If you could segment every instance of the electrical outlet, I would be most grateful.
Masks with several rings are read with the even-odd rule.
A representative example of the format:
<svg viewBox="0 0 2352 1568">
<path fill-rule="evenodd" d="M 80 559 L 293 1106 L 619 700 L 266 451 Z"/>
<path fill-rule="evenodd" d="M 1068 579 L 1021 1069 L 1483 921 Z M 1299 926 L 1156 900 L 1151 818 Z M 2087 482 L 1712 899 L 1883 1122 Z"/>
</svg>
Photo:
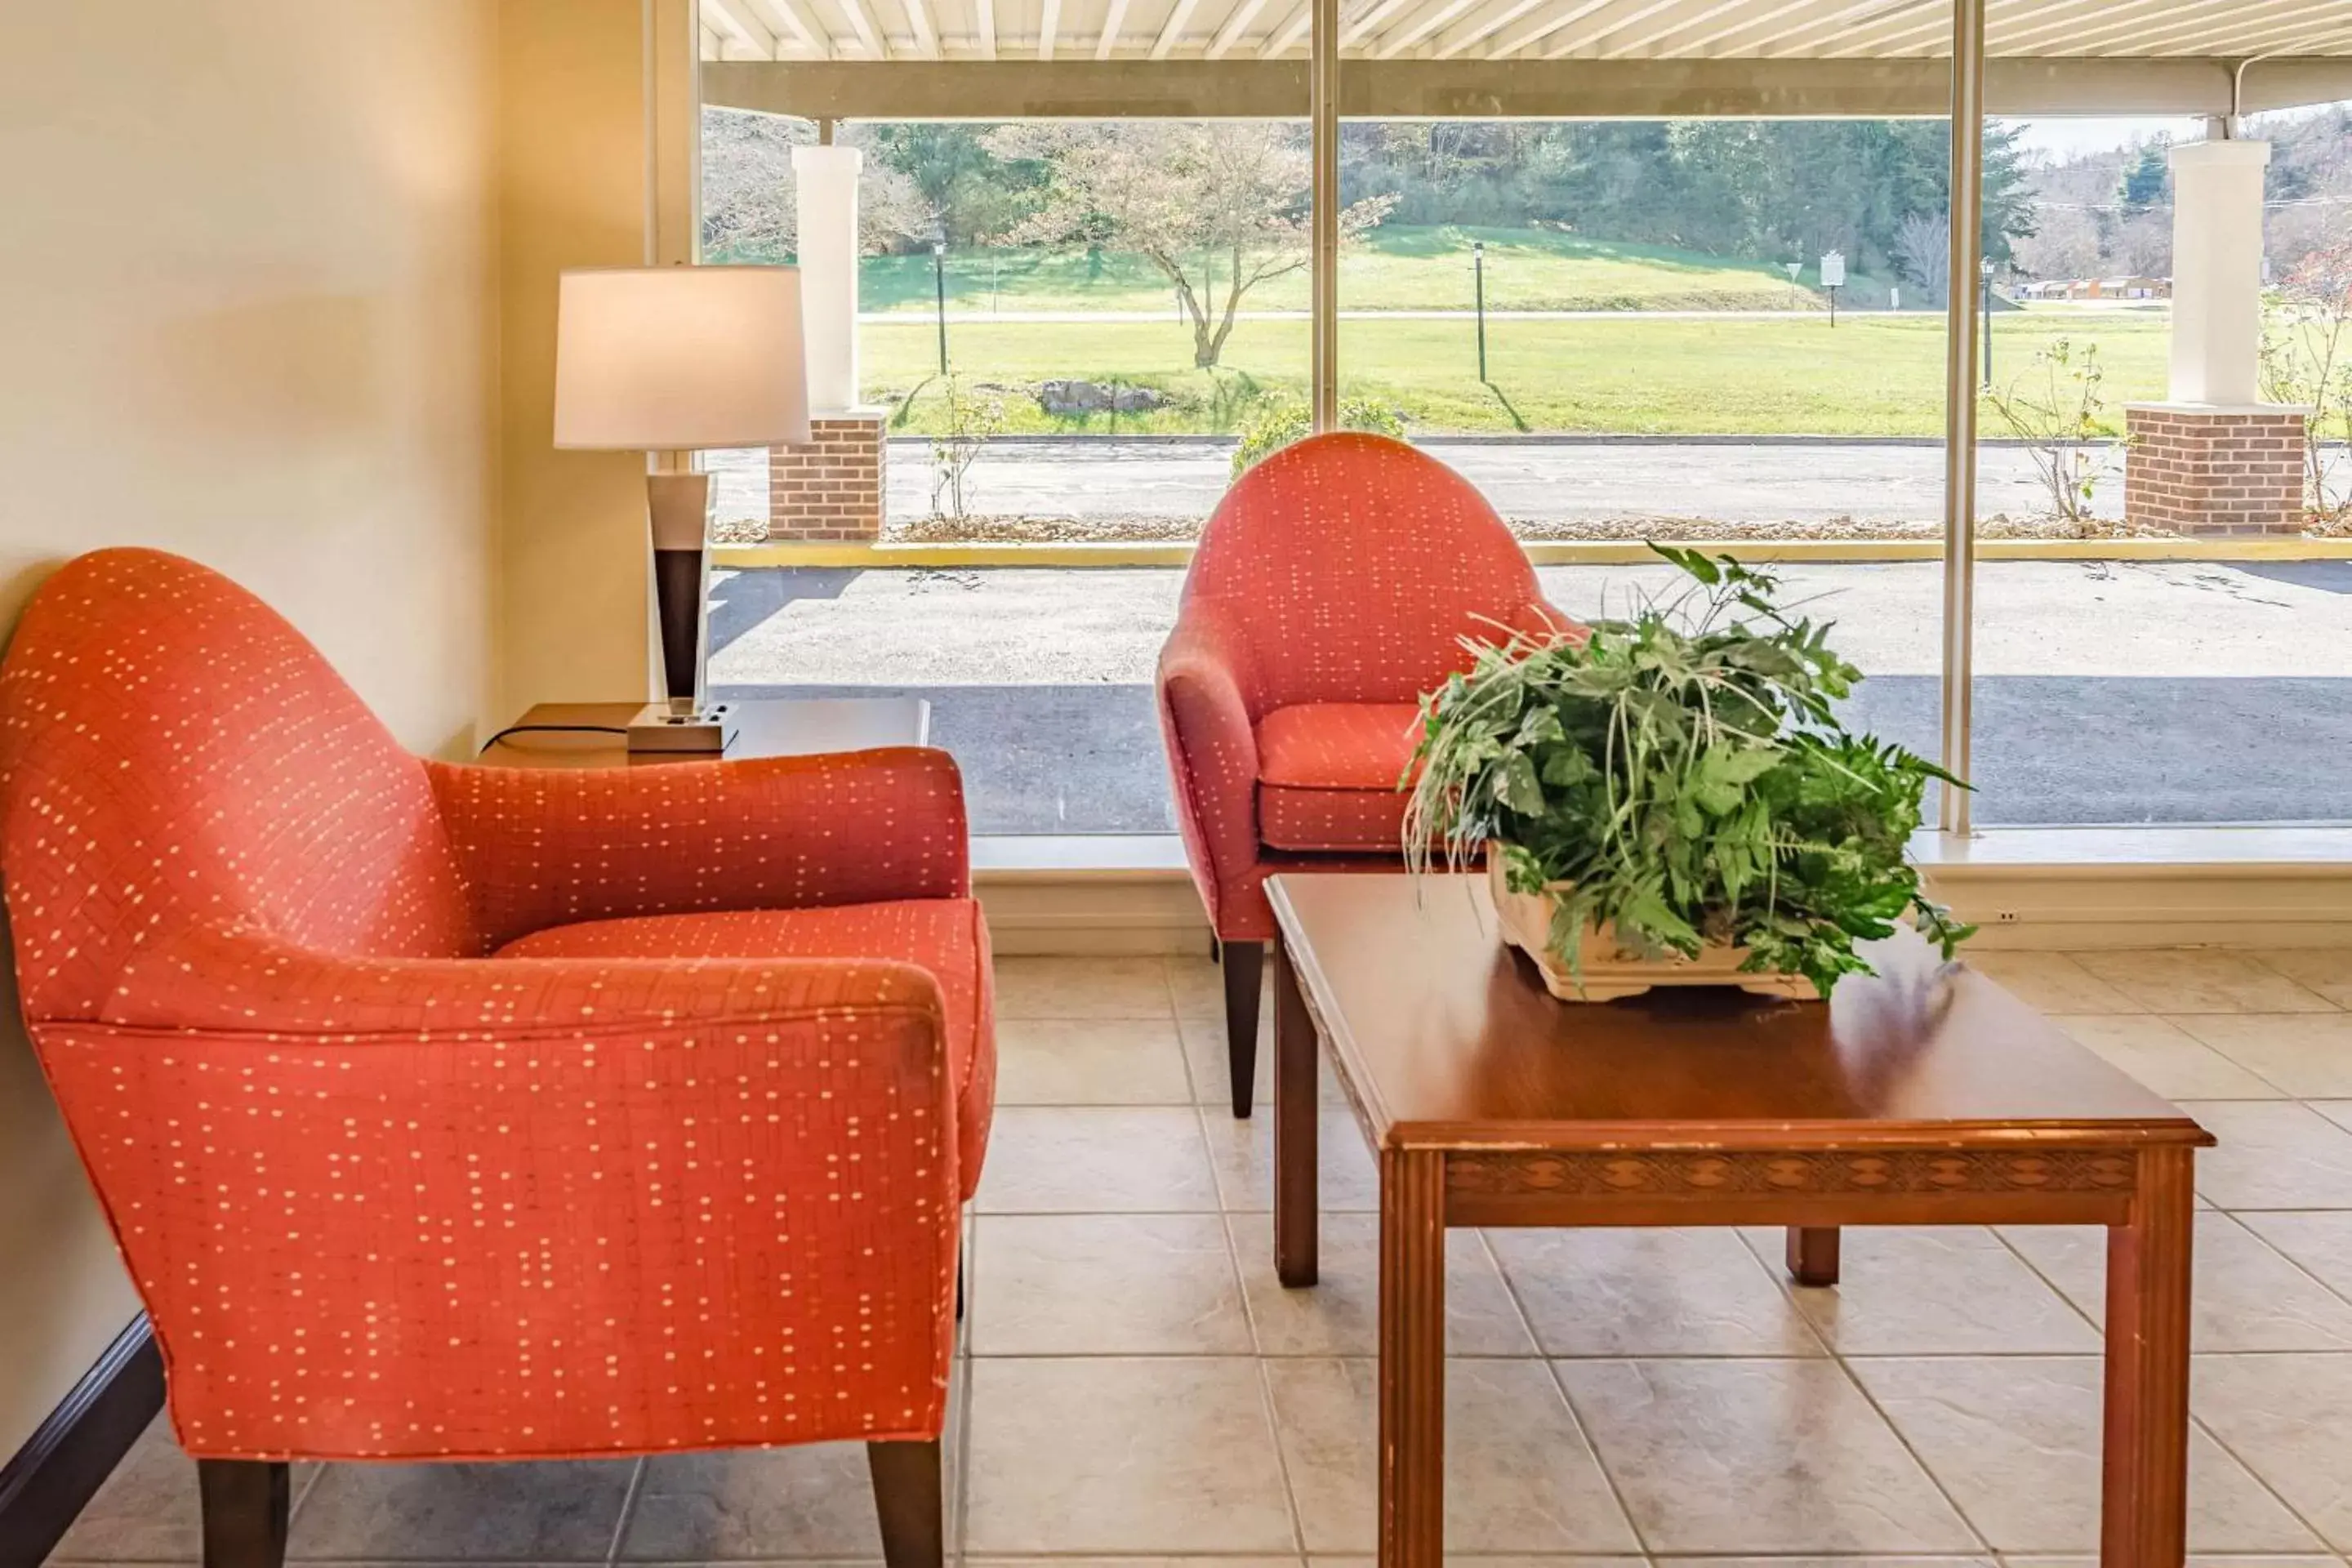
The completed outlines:
<svg viewBox="0 0 2352 1568">
<path fill-rule="evenodd" d="M 2014 910 L 2001 910 L 1997 912 L 1995 919 L 1995 923 L 2004 924 L 2017 923 L 2020 918 L 2018 912 Z"/>
</svg>

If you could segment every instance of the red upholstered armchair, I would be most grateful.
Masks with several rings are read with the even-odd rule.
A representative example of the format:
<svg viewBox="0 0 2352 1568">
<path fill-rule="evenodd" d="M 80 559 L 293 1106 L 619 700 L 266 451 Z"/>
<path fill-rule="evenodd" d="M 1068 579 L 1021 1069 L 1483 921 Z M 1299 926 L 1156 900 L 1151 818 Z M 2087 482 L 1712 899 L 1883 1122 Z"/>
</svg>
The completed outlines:
<svg viewBox="0 0 2352 1568">
<path fill-rule="evenodd" d="M 1577 629 L 1545 601 L 1525 552 L 1475 489 L 1444 465 L 1402 443 L 1368 435 L 1333 434 L 1307 438 L 1266 458 L 1234 484 L 1203 530 L 1183 592 L 1178 623 L 1158 662 L 1159 701 L 1179 820 L 1192 873 L 1222 948 L 1234 1113 L 1251 1113 L 1261 971 L 1275 922 L 1262 886 L 1281 869 L 1399 869 L 1404 799 L 1397 786 L 1411 759 L 1419 697 L 1469 663 L 1460 639 Z"/>
<path fill-rule="evenodd" d="M 854 1438 L 867 1444 L 892 1564 L 940 1561 L 939 1452 L 957 1294 L 959 1214 L 976 1184 L 989 1122 L 993 1060 L 987 931 L 970 893 L 961 781 L 947 755 L 928 749 L 578 773 L 430 764 L 407 754 L 294 628 L 226 579 L 175 556 L 116 549 L 71 562 L 35 596 L 0 672 L 0 841 L 24 1010 L 39 1056 L 152 1321 L 180 1442 L 200 1460 L 207 1563 L 276 1564 L 285 1552 L 286 1460 L 572 1458 Z"/>
</svg>

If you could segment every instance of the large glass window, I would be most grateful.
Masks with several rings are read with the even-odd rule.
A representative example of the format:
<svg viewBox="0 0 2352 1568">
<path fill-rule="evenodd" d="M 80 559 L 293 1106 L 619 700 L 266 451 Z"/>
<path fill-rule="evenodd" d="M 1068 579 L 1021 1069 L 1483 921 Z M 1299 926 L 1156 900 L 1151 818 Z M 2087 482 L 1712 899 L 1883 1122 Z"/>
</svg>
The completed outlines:
<svg viewBox="0 0 2352 1568">
<path fill-rule="evenodd" d="M 1643 540 L 1717 541 L 1768 559 L 1866 671 L 1857 717 L 1928 755 L 1942 749 L 1947 301 L 1960 288 L 1982 304 L 1972 673 L 1973 818 L 1982 826 L 2344 819 L 2352 794 L 2320 766 L 2352 733 L 2352 562 L 2335 559 L 2352 485 L 2344 443 L 2352 382 L 2352 110 L 2340 107 L 2257 118 L 2240 129 L 2273 146 L 2253 221 L 2264 237 L 2258 402 L 2319 405 L 2277 517 L 2219 523 L 2148 504 L 2161 487 L 2127 409 L 2173 397 L 2174 146 L 2206 134 L 2196 121 L 2046 119 L 1989 124 L 1980 273 L 1949 279 L 1948 123 L 1937 119 L 1365 121 L 1342 127 L 1339 327 L 1342 422 L 1399 434 L 1469 476 L 1535 554 L 1549 594 L 1573 615 L 1602 616 L 1666 584 Z M 933 702 L 934 738 L 961 755 L 981 833 L 1160 833 L 1173 830 L 1150 679 L 1182 583 L 1182 551 L 1238 470 L 1308 427 L 1308 130 L 1298 121 L 814 122 L 717 108 L 705 120 L 706 254 L 715 261 L 796 258 L 793 149 L 826 140 L 861 154 L 857 404 L 878 421 L 885 505 L 866 541 L 782 521 L 795 483 L 764 453 L 716 454 L 724 539 L 798 552 L 725 563 L 714 603 L 714 684 L 737 694 L 918 692 Z M 896 563 L 867 544 L 957 547 Z"/>
<path fill-rule="evenodd" d="M 2344 396 L 2352 359 L 2351 110 L 2339 107 L 2251 119 L 2240 136 L 2268 146 L 2267 169 L 2255 153 L 2242 189 L 2192 192 L 2211 215 L 2189 223 L 2231 224 L 2245 232 L 2244 273 L 2217 303 L 2261 312 L 2262 338 L 2241 344 L 2245 384 L 2221 407 L 2126 411 L 2176 396 L 2168 360 L 2174 324 L 2176 153 L 2207 159 L 2203 126 L 2193 120 L 2040 121 L 2009 127 L 2026 226 L 1993 282 L 1980 507 L 1989 541 L 2021 532 L 2020 519 L 2057 517 L 2070 532 L 2118 544 L 2113 559 L 1984 560 L 1978 568 L 1973 695 L 1975 819 L 1989 825 L 2312 821 L 2352 819 L 2352 786 L 2329 764 L 2352 738 L 2352 562 L 2329 557 L 2346 511 Z M 2253 402 L 2315 405 L 2309 450 L 2273 416 L 2246 417 Z"/>
</svg>

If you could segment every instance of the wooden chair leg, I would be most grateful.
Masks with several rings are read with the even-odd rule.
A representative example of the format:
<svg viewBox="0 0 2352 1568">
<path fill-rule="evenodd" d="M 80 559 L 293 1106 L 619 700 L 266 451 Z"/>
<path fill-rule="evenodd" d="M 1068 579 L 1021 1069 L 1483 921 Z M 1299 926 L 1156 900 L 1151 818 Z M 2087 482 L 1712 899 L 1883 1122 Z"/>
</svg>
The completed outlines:
<svg viewBox="0 0 2352 1568">
<path fill-rule="evenodd" d="M 282 1568 L 286 1555 L 290 1493 L 289 1467 L 282 1462 L 201 1459 L 198 1464 L 204 1568 Z"/>
<path fill-rule="evenodd" d="M 1787 1228 L 1786 1257 L 1787 1270 L 1794 1282 L 1801 1286 L 1826 1287 L 1837 1285 L 1840 1277 L 1841 1229 L 1834 1226 L 1790 1226 Z"/>
<path fill-rule="evenodd" d="M 940 1442 L 872 1442 L 867 1445 L 869 1470 L 877 1504 L 887 1568 L 943 1568 L 945 1551 Z"/>
<path fill-rule="evenodd" d="M 1233 1110 L 1236 1119 L 1247 1119 L 1252 1112 L 1257 1055 L 1257 1039 L 1262 979 L 1267 944 L 1262 942 L 1227 942 L 1223 944 L 1223 975 Z"/>
</svg>

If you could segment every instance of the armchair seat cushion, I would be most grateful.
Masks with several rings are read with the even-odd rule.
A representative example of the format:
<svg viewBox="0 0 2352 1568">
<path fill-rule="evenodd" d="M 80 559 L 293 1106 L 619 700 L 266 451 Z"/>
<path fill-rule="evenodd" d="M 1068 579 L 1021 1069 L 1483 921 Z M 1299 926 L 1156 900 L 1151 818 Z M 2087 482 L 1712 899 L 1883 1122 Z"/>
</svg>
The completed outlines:
<svg viewBox="0 0 2352 1568">
<path fill-rule="evenodd" d="M 991 963 L 985 927 L 978 903 L 971 899 L 934 899 L 778 910 L 677 914 L 596 921 L 546 928 L 504 945 L 494 956 L 504 958 L 774 959 L 803 958 L 902 961 L 929 972 L 940 986 L 947 1018 L 950 1068 L 957 1100 L 960 1190 L 969 1199 L 979 1180 L 993 1101 L 994 1054 L 984 1043 L 992 1038 Z"/>
<path fill-rule="evenodd" d="M 1274 709 L 1257 723 L 1259 836 L 1268 847 L 1289 852 L 1394 853 L 1400 844 L 1407 795 L 1397 787 L 1408 768 L 1419 733 L 1417 703 L 1308 703 Z"/>
</svg>

